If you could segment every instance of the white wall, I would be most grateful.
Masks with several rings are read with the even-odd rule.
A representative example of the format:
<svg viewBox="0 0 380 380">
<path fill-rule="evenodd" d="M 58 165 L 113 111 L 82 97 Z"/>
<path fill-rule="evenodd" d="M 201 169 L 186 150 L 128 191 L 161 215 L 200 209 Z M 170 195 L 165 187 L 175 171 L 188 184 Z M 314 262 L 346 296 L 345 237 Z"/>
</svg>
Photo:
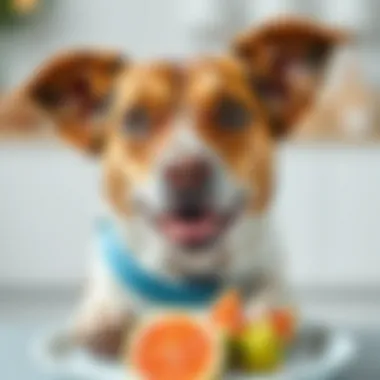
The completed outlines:
<svg viewBox="0 0 380 380">
<path fill-rule="evenodd" d="M 0 150 L 0 283 L 20 284 L 41 283 L 66 284 L 75 283 L 83 277 L 87 250 L 90 240 L 99 202 L 98 168 L 96 163 L 74 152 L 56 144 L 36 143 L 17 143 L 15 144 L 2 144 Z"/>
<path fill-rule="evenodd" d="M 380 8 L 380 3 L 376 0 L 288 0 L 142 0 L 52 0 L 44 2 L 49 5 L 45 16 L 38 22 L 29 23 L 23 26 L 9 30 L 2 28 L 0 34 L 0 83 L 4 82 L 5 87 L 14 86 L 27 77 L 31 70 L 54 53 L 64 48 L 76 46 L 97 46 L 116 47 L 135 58 L 180 57 L 191 55 L 195 52 L 212 51 L 225 49 L 233 36 L 249 25 L 282 12 L 290 12 L 311 15 L 330 22 L 336 22 L 353 29 L 367 38 L 365 43 L 361 40 L 361 57 L 369 78 L 380 83 L 380 71 L 376 63 L 380 54 L 380 32 L 376 16 Z"/>
<path fill-rule="evenodd" d="M 380 146 L 364 147 L 352 147 L 341 145 L 321 145 L 299 146 L 290 144 L 282 149 L 278 159 L 278 177 L 279 193 L 275 212 L 282 237 L 289 257 L 291 277 L 299 284 L 350 285 L 380 286 Z"/>
<path fill-rule="evenodd" d="M 68 47 L 95 46 L 116 47 L 132 57 L 140 58 L 169 56 L 182 56 L 191 52 L 191 43 L 188 39 L 187 30 L 183 23 L 182 14 L 186 14 L 183 0 L 114 0 L 110 1 L 98 0 L 50 0 L 45 3 L 51 3 L 47 13 L 41 22 L 9 30 L 2 30 L 0 34 L 1 58 L 0 66 L 1 74 L 4 78 L 7 86 L 13 86 L 25 78 L 31 71 L 35 67 L 48 57 L 60 50 Z"/>
</svg>

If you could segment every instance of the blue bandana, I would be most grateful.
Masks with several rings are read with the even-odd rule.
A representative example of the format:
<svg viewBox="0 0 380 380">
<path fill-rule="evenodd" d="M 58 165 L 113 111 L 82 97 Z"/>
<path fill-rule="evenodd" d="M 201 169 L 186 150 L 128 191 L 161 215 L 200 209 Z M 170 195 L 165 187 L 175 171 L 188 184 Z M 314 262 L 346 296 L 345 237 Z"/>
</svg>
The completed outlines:
<svg viewBox="0 0 380 380">
<path fill-rule="evenodd" d="M 132 253 L 123 244 L 111 222 L 103 220 L 99 223 L 98 230 L 98 234 L 104 261 L 112 273 L 121 285 L 146 300 L 159 305 L 175 307 L 202 307 L 214 301 L 222 291 L 221 282 L 214 280 L 199 282 L 177 282 L 169 280 L 163 277 L 156 276 L 152 273 L 150 273 L 140 266 Z"/>
</svg>

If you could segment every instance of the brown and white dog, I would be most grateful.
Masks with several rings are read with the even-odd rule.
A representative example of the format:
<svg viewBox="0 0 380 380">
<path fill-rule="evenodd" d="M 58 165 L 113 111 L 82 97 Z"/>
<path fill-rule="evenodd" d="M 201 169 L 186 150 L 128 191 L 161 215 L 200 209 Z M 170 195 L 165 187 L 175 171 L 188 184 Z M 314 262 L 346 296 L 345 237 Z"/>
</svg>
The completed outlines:
<svg viewBox="0 0 380 380">
<path fill-rule="evenodd" d="M 107 218 L 111 220 L 123 242 L 140 267 L 153 275 L 172 282 L 195 281 L 218 277 L 225 286 L 240 288 L 252 304 L 258 303 L 264 293 L 267 304 L 287 301 L 287 287 L 282 275 L 282 266 L 268 219 L 268 214 L 273 193 L 273 157 L 277 141 L 290 133 L 297 120 L 309 109 L 322 82 L 330 53 L 347 38 L 337 30 L 299 19 L 280 19 L 247 32 L 237 38 L 225 56 L 204 58 L 183 64 L 166 62 L 134 63 L 113 52 L 79 51 L 59 55 L 42 67 L 23 88 L 22 92 L 49 115 L 61 137 L 81 150 L 99 154 L 103 165 L 103 187 Z M 103 261 L 96 244 L 90 283 L 75 323 L 73 334 L 98 352 L 115 351 L 126 322 L 149 307 L 149 302 L 121 285 Z"/>
</svg>

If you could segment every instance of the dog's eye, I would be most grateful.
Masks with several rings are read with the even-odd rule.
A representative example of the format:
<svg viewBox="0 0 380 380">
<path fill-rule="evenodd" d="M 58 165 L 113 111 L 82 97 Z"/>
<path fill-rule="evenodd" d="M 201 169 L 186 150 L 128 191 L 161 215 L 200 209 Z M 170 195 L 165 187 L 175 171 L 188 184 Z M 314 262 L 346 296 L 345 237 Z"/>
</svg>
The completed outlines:
<svg viewBox="0 0 380 380">
<path fill-rule="evenodd" d="M 307 51 L 306 58 L 306 64 L 310 66 L 308 67 L 316 68 L 316 69 L 321 66 L 328 52 L 328 47 L 322 44 L 315 44 Z"/>
<path fill-rule="evenodd" d="M 151 120 L 148 110 L 141 106 L 137 106 L 137 107 L 130 109 L 127 113 L 124 118 L 123 127 L 124 132 L 135 138 L 145 138 L 149 132 Z"/>
<path fill-rule="evenodd" d="M 231 130 L 237 130 L 246 126 L 252 121 L 252 116 L 248 108 L 243 104 L 237 100 L 227 97 L 225 97 L 220 100 L 215 109 L 214 117 L 215 121 L 221 128 Z"/>
</svg>

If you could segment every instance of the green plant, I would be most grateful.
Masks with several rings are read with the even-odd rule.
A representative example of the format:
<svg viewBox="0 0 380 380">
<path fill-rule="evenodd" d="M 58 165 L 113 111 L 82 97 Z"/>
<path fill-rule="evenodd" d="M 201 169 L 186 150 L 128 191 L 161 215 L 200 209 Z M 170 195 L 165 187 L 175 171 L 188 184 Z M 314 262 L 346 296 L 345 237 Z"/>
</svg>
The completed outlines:
<svg viewBox="0 0 380 380">
<path fill-rule="evenodd" d="M 12 24 L 22 22 L 31 17 L 34 13 L 35 12 L 27 12 L 17 11 L 16 3 L 15 0 L 0 0 L 0 26 Z"/>
</svg>

